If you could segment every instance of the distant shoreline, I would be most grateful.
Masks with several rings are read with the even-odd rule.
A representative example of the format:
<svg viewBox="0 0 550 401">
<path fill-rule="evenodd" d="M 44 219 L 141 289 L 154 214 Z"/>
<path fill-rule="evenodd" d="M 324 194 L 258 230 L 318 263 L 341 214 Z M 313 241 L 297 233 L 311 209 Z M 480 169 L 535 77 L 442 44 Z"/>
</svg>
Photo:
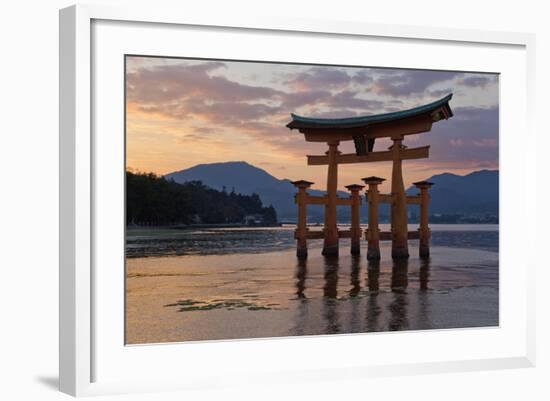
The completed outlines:
<svg viewBox="0 0 550 401">
<path fill-rule="evenodd" d="M 202 228 L 260 228 L 281 227 L 284 223 L 280 223 L 265 225 L 253 225 L 238 223 L 227 223 L 225 224 L 209 224 L 171 225 L 127 225 L 125 229 L 169 229 L 180 230 Z"/>
<path fill-rule="evenodd" d="M 138 230 L 142 229 L 146 230 L 157 229 L 166 229 L 181 230 L 203 228 L 272 228 L 297 225 L 293 222 L 280 222 L 276 224 L 266 225 L 252 225 L 231 223 L 223 224 L 202 224 L 180 225 L 127 225 L 126 229 Z M 495 225 L 500 225 L 497 223 L 492 223 L 480 222 L 476 223 L 466 222 L 455 222 L 451 223 L 430 223 L 430 226 L 452 225 L 461 226 L 474 225 L 478 226 Z M 307 227 L 322 227 L 323 223 L 308 223 Z M 343 226 L 351 225 L 351 222 L 339 222 L 338 225 Z M 368 222 L 361 222 L 361 226 L 367 226 Z M 411 226 L 419 223 L 409 223 Z M 381 223 L 382 224 L 392 224 L 388 222 Z"/>
</svg>

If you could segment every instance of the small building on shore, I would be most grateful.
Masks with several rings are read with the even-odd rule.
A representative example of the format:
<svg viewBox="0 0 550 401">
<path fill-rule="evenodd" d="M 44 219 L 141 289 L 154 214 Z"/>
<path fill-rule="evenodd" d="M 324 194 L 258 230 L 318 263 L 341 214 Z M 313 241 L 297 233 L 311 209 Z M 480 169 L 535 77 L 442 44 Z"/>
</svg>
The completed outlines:
<svg viewBox="0 0 550 401">
<path fill-rule="evenodd" d="M 264 225 L 265 223 L 264 217 L 260 214 L 249 214 L 244 216 L 243 222 L 245 225 L 252 226 L 257 226 Z"/>
</svg>

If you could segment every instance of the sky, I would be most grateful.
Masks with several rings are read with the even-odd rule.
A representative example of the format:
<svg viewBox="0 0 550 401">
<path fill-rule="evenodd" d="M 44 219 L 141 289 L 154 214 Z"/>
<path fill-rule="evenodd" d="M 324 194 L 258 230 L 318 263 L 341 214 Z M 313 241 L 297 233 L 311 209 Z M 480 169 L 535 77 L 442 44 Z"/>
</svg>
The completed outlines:
<svg viewBox="0 0 550 401">
<path fill-rule="evenodd" d="M 304 179 L 316 183 L 312 188 L 322 189 L 326 188 L 326 166 L 307 166 L 306 155 L 324 154 L 327 144 L 307 142 L 299 131 L 286 128 L 291 113 L 315 117 L 347 117 L 403 110 L 430 102 L 452 93 L 451 107 L 454 114 L 452 118 L 434 123 L 430 132 L 405 137 L 404 144 L 410 147 L 431 145 L 429 159 L 403 161 L 405 186 L 444 171 L 462 175 L 481 169 L 498 169 L 499 107 L 498 75 L 445 71 L 306 65 L 128 56 L 126 62 L 126 118 L 127 168 L 135 171 L 150 172 L 162 175 L 205 163 L 232 161 L 245 161 L 266 171 L 277 178 L 295 180 Z M 361 178 L 374 175 L 391 179 L 391 162 L 339 165 L 339 188 L 361 182 Z M 342 143 L 339 149 L 344 153 L 354 153 L 354 147 L 351 141 Z M 385 139 L 376 141 L 375 150 L 386 150 L 391 143 Z M 389 179 L 381 189 L 389 189 Z"/>
</svg>

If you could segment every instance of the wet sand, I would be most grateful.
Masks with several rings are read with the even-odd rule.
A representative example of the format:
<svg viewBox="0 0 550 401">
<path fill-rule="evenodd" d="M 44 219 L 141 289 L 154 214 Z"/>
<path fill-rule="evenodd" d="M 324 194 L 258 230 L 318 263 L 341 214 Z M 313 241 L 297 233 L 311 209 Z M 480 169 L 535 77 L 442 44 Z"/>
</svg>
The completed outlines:
<svg viewBox="0 0 550 401">
<path fill-rule="evenodd" d="M 320 255 L 319 243 L 311 249 L 306 262 L 296 260 L 294 248 L 276 252 L 212 255 L 193 255 L 135 258 L 127 258 L 126 303 L 126 343 L 131 344 L 343 333 L 498 326 L 498 252 L 468 248 L 433 246 L 430 261 L 417 259 L 417 241 L 410 241 L 411 258 L 407 261 L 391 262 L 389 243 L 383 243 L 381 263 L 367 263 L 365 253 L 358 257 L 351 257 L 346 241 L 342 241 L 340 258 L 326 258 Z"/>
</svg>

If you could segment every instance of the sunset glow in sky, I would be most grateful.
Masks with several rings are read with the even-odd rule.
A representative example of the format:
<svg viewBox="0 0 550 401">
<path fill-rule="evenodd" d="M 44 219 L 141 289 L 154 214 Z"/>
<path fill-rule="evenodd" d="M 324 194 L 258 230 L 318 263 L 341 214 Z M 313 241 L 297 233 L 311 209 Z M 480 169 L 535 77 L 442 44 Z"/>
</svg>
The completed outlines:
<svg viewBox="0 0 550 401">
<path fill-rule="evenodd" d="M 455 72 L 295 65 L 265 63 L 137 57 L 127 57 L 126 85 L 127 109 L 127 167 L 134 170 L 164 174 L 191 167 L 198 164 L 231 161 L 244 161 L 261 168 L 278 178 L 303 179 L 315 182 L 314 188 L 324 189 L 326 182 L 326 166 L 307 166 L 305 154 L 324 154 L 327 145 L 305 142 L 303 134 L 285 127 L 290 120 L 290 112 L 306 116 L 325 117 L 346 117 L 402 110 L 434 101 L 452 92 L 453 98 L 450 103 L 454 117 L 434 124 L 431 132 L 406 137 L 404 143 L 410 147 L 431 145 L 429 159 L 404 161 L 404 177 L 406 185 L 442 172 L 463 174 L 482 169 L 498 169 L 498 75 Z M 339 187 L 360 182 L 360 178 L 373 175 L 391 178 L 391 162 L 339 166 Z M 345 142 L 339 148 L 344 153 L 354 153 L 353 142 Z M 391 143 L 378 139 L 374 150 L 386 150 Z"/>
</svg>

